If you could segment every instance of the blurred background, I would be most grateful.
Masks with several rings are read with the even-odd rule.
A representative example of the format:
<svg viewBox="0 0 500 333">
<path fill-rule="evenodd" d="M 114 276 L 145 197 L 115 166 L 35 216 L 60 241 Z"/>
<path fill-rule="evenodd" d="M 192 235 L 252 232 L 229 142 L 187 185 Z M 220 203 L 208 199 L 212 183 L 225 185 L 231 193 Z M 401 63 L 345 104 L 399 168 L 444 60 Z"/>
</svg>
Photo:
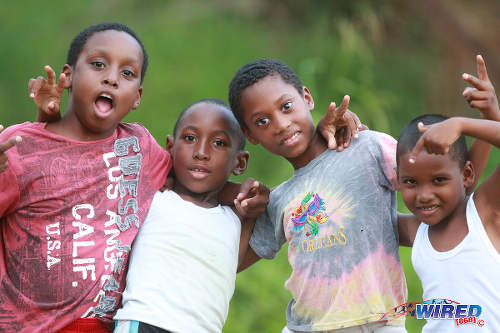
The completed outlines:
<svg viewBox="0 0 500 333">
<path fill-rule="evenodd" d="M 166 134 L 171 134 L 177 115 L 186 105 L 200 98 L 213 97 L 227 101 L 228 84 L 236 70 L 245 63 L 261 57 L 279 58 L 293 67 L 314 96 L 316 108 L 313 115 L 317 121 L 326 111 L 331 100 L 340 103 L 344 94 L 351 95 L 350 107 L 371 129 L 385 132 L 397 137 L 401 128 L 411 119 L 422 113 L 437 113 L 477 117 L 477 111 L 469 108 L 461 95 L 465 85 L 460 76 L 465 72 L 476 75 L 475 54 L 483 54 L 491 80 L 498 90 L 500 83 L 500 44 L 498 40 L 500 5 L 498 0 L 469 1 L 465 0 L 420 1 L 358 0 L 269 1 L 265 0 L 190 0 L 186 1 L 144 0 L 73 1 L 54 0 L 50 1 L 10 1 L 2 3 L 0 38 L 2 45 L 0 52 L 0 121 L 4 126 L 35 119 L 36 110 L 27 93 L 28 78 L 44 75 L 43 66 L 49 64 L 59 73 L 65 62 L 67 49 L 73 37 L 89 25 L 107 21 L 117 21 L 131 26 L 143 40 L 150 57 L 141 107 L 128 115 L 125 121 L 143 123 L 163 146 Z M 238 275 L 237 284 L 224 333 L 265 332 L 280 332 L 285 324 L 285 309 L 291 295 L 282 287 L 290 272 L 285 246 L 274 261 L 263 260 Z M 273 187 L 291 176 L 293 170 L 286 161 L 271 155 L 260 148 L 247 144 L 251 155 L 249 168 L 245 176 L 253 177 Z M 421 301 L 421 284 L 411 267 L 410 249 L 401 248 L 401 258 L 407 277 L 410 301 Z M 409 333 L 419 332 L 424 322 L 410 318 L 406 322 Z M 497 149 L 492 153 L 486 172 L 490 173 L 500 160 L 500 155 Z M 400 200 L 399 210 L 407 212 Z"/>
</svg>

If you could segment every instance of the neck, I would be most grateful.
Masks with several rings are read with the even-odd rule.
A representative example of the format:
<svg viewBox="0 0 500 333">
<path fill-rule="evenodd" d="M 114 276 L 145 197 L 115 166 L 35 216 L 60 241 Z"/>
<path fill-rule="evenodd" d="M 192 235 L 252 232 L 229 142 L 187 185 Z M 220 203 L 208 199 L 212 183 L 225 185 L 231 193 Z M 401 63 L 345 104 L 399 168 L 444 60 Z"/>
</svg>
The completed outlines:
<svg viewBox="0 0 500 333">
<path fill-rule="evenodd" d="M 436 250 L 441 252 L 448 251 L 456 247 L 465 237 L 468 233 L 466 214 L 467 198 L 464 199 L 451 214 L 442 220 L 437 224 L 429 227 L 429 239 L 431 243 Z"/>
<path fill-rule="evenodd" d="M 321 154 L 327 149 L 327 143 L 319 133 L 316 130 L 308 146 L 304 152 L 300 155 L 296 157 L 292 158 L 286 158 L 292 165 L 295 171 L 296 170 L 304 167 L 308 164 L 314 159 Z"/>
<path fill-rule="evenodd" d="M 68 108 L 64 116 L 60 120 L 53 122 L 47 123 L 46 129 L 51 132 L 65 137 L 73 140 L 80 141 L 94 141 L 104 139 L 109 137 L 114 133 L 115 127 L 111 130 L 104 132 L 93 132 L 88 130 L 80 121 L 78 117 L 74 111 Z"/>
<path fill-rule="evenodd" d="M 220 189 L 208 192 L 198 193 L 191 191 L 177 182 L 174 186 L 173 191 L 179 195 L 183 199 L 203 208 L 212 208 L 218 206 L 218 198 L 217 196 Z"/>
</svg>

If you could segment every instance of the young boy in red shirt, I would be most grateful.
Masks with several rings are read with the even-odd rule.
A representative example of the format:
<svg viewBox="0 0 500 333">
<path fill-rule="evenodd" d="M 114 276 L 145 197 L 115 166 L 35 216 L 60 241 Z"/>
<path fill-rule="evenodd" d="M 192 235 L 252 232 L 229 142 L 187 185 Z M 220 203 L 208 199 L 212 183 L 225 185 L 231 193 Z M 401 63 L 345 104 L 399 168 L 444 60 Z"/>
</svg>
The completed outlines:
<svg viewBox="0 0 500 333">
<path fill-rule="evenodd" d="M 142 125 L 121 123 L 122 119 L 132 110 L 138 107 L 142 97 L 142 83 L 147 66 L 147 54 L 139 37 L 129 27 L 116 23 L 108 23 L 88 27 L 73 39 L 68 54 L 67 63 L 63 68 L 63 88 L 70 91 L 65 116 L 52 123 L 24 123 L 7 128 L 0 135 L 0 142 L 5 142 L 1 154 L 20 137 L 24 140 L 8 150 L 8 165 L 0 177 L 0 214 L 1 218 L 0 257 L 0 330 L 4 332 L 55 332 L 71 324 L 76 331 L 85 328 L 105 331 L 120 303 L 130 247 L 145 217 L 154 194 L 162 185 L 171 166 L 170 156 Z"/>
</svg>

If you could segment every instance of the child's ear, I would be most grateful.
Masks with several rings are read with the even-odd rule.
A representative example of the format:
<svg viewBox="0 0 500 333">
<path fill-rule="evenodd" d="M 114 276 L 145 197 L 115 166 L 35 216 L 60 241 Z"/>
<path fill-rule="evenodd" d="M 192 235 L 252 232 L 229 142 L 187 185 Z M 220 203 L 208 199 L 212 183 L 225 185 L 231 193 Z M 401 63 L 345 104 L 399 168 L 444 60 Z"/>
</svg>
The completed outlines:
<svg viewBox="0 0 500 333">
<path fill-rule="evenodd" d="M 138 89 L 138 95 L 136 96 L 136 100 L 135 100 L 133 105 L 132 108 L 134 110 L 138 108 L 140 104 L 142 96 L 143 89 L 142 86 Z"/>
<path fill-rule="evenodd" d="M 240 127 L 245 136 L 252 144 L 256 145 L 260 143 L 260 141 L 250 133 L 250 131 L 245 127 Z"/>
<path fill-rule="evenodd" d="M 62 73 L 64 73 L 66 78 L 65 84 L 64 85 L 64 89 L 71 89 L 72 85 L 72 72 L 73 68 L 69 64 L 65 64 L 62 69 Z"/>
<path fill-rule="evenodd" d="M 237 161 L 235 166 L 232 171 L 233 174 L 237 176 L 243 174 L 246 170 L 248 165 L 249 153 L 246 151 L 240 151 L 237 156 Z"/>
<path fill-rule="evenodd" d="M 466 189 L 467 189 L 472 186 L 475 182 L 475 174 L 472 162 L 470 161 L 466 161 L 462 171 L 463 178 L 463 182 Z"/>
<path fill-rule="evenodd" d="M 302 88 L 303 92 L 303 96 L 307 106 L 308 106 L 310 112 L 311 111 L 314 109 L 314 101 L 312 96 L 307 87 L 303 86 Z"/>
<path fill-rule="evenodd" d="M 170 153 L 172 153 L 172 149 L 174 144 L 174 139 L 171 135 L 167 135 L 166 140 L 166 150 Z"/>
</svg>

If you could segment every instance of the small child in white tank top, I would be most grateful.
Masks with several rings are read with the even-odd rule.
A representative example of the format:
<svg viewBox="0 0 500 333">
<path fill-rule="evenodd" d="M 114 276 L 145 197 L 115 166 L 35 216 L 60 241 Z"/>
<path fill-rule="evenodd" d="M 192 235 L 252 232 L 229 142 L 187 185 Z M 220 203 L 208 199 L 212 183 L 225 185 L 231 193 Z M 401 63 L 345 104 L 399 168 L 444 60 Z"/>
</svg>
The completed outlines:
<svg viewBox="0 0 500 333">
<path fill-rule="evenodd" d="M 399 220 L 400 245 L 413 246 L 412 262 L 422 282 L 424 293 L 423 297 L 424 303 L 415 307 L 415 316 L 428 319 L 422 332 L 500 332 L 500 289 L 498 285 L 500 278 L 500 166 L 478 187 L 473 195 L 468 196 L 468 190 L 474 186 L 476 177 L 474 165 L 468 159 L 464 134 L 476 138 L 492 145 L 500 148 L 500 112 L 494 89 L 487 75 L 485 65 L 481 56 L 477 56 L 478 78 L 464 73 L 463 78 L 475 88 L 466 88 L 463 94 L 471 106 L 480 110 L 487 120 L 427 115 L 417 118 L 404 128 L 398 140 L 397 154 L 399 190 L 406 205 L 420 222 Z M 483 152 L 483 161 L 475 168 L 482 170 L 487 159 L 489 146 Z"/>
</svg>

